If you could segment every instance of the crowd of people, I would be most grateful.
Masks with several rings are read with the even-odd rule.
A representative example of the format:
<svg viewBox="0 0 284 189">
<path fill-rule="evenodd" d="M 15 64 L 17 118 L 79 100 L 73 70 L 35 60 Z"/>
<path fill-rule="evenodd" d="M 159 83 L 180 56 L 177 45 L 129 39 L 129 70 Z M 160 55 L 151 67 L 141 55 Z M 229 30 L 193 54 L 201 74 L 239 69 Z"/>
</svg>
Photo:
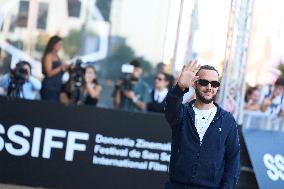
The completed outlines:
<svg viewBox="0 0 284 189">
<path fill-rule="evenodd" d="M 58 36 L 54 36 L 49 39 L 41 60 L 42 66 L 42 71 L 44 78 L 41 82 L 31 74 L 32 67 L 28 61 L 20 61 L 10 72 L 3 75 L 0 81 L 0 89 L 2 89 L 2 94 L 9 96 L 33 100 L 34 99 L 39 99 L 56 102 L 60 102 L 66 105 L 75 104 L 82 104 L 96 106 L 100 98 L 102 87 L 97 77 L 96 68 L 92 65 L 85 65 L 79 60 L 72 64 L 67 64 L 62 62 L 58 54 L 62 47 L 62 38 Z M 118 109 L 132 111 L 140 111 L 165 112 L 165 100 L 169 89 L 175 85 L 177 78 L 165 72 L 164 69 L 158 69 L 151 87 L 142 77 L 143 71 L 141 63 L 136 58 L 128 63 L 132 68 L 131 72 L 125 74 L 116 82 L 110 97 L 113 101 L 113 108 Z M 267 115 L 279 116 L 284 117 L 284 78 L 280 77 L 274 85 L 259 87 L 248 87 L 246 92 L 244 110 L 251 111 L 263 112 Z M 190 102 L 195 96 L 194 88 L 184 94 L 183 103 Z M 68 72 L 68 78 L 66 82 L 63 82 L 63 75 Z"/>
<path fill-rule="evenodd" d="M 79 105 L 82 104 L 96 106 L 100 98 L 102 87 L 97 77 L 97 73 L 95 67 L 92 65 L 85 64 L 78 60 L 72 64 L 67 64 L 61 61 L 58 53 L 62 48 L 62 38 L 58 36 L 52 36 L 49 40 L 44 51 L 41 61 L 42 65 L 42 71 L 44 78 L 41 82 L 31 74 L 32 67 L 29 62 L 21 61 L 15 65 L 17 66 L 2 77 L 0 81 L 0 87 L 2 90 L 2 94 L 13 97 L 33 100 L 38 99 L 62 103 L 66 105 L 75 104 Z M 153 82 L 153 88 L 151 89 L 149 84 L 142 79 L 143 69 L 141 63 L 138 59 L 134 59 L 128 64 L 133 68 L 131 72 L 122 74 L 122 76 L 116 83 L 112 93 L 113 107 L 117 109 L 132 111 L 141 111 L 164 112 L 165 108 L 165 99 L 169 89 L 174 82 L 174 77 L 164 72 L 162 68 L 157 74 Z M 67 74 L 67 78 L 63 83 L 63 77 Z"/>
<path fill-rule="evenodd" d="M 275 117 L 277 116 L 282 117 L 284 117 L 284 79 L 283 77 L 279 77 L 274 84 L 275 85 L 262 86 L 248 87 L 245 97 L 245 102 L 244 109 L 250 111 L 262 112 L 267 115 Z"/>
</svg>

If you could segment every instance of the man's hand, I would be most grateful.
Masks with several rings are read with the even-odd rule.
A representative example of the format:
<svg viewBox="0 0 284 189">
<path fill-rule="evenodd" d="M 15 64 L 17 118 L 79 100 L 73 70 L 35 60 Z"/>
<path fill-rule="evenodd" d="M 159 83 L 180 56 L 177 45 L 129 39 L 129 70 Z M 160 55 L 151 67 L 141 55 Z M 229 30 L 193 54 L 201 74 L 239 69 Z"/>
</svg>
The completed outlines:
<svg viewBox="0 0 284 189">
<path fill-rule="evenodd" d="M 182 70 L 181 74 L 178 80 L 178 86 L 184 91 L 185 89 L 190 87 L 198 78 L 198 76 L 196 76 L 196 74 L 199 70 L 200 69 L 200 65 L 196 62 L 198 61 L 190 61 L 188 64 L 184 65 L 183 69 Z"/>
<path fill-rule="evenodd" d="M 261 108 L 260 108 L 262 112 L 268 111 L 267 110 L 267 108 L 272 104 L 272 100 L 269 98 L 265 98 L 262 103 L 261 106 Z"/>
<path fill-rule="evenodd" d="M 127 91 L 124 91 L 124 94 L 127 98 L 132 99 L 136 96 L 135 95 L 134 91 L 129 90 L 125 90 Z"/>
<path fill-rule="evenodd" d="M 263 102 L 263 105 L 267 107 L 271 105 L 272 104 L 272 100 L 269 98 L 265 98 Z"/>
<path fill-rule="evenodd" d="M 84 75 L 84 79 L 87 84 L 92 84 L 93 83 L 93 79 L 90 77 L 87 76 L 89 75 Z"/>
</svg>

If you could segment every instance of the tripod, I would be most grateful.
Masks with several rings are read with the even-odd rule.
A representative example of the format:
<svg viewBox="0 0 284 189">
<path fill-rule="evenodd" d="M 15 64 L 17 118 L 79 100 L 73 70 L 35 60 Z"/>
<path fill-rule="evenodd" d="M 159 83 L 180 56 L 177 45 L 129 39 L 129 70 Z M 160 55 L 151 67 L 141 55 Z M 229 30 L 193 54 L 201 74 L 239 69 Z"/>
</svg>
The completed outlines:
<svg viewBox="0 0 284 189">
<path fill-rule="evenodd" d="M 20 80 L 13 80 L 9 83 L 8 92 L 7 96 L 12 97 L 19 98 L 23 97 L 23 85 L 25 81 L 23 80 L 24 81 Z"/>
</svg>

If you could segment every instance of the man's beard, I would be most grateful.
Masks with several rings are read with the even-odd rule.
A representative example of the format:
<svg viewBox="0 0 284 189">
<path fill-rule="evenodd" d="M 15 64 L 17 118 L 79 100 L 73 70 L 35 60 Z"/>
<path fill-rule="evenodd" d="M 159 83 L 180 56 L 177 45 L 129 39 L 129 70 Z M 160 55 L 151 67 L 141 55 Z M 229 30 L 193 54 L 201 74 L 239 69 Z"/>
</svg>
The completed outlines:
<svg viewBox="0 0 284 189">
<path fill-rule="evenodd" d="M 196 90 L 195 88 L 196 98 L 202 102 L 202 103 L 209 104 L 214 101 L 215 101 L 215 99 L 217 95 L 218 94 L 213 95 L 213 97 L 209 99 L 207 99 L 203 96 L 202 95 L 200 91 L 196 88 Z"/>
</svg>

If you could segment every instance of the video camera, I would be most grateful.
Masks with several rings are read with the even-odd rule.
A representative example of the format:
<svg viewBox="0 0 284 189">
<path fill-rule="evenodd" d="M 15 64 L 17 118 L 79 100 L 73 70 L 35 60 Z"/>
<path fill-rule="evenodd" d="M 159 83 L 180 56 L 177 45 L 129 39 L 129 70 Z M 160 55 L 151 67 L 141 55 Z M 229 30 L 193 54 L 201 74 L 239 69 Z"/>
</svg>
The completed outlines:
<svg viewBox="0 0 284 189">
<path fill-rule="evenodd" d="M 84 80 L 84 69 L 82 60 L 78 59 L 77 58 L 76 62 L 72 63 L 71 67 L 70 65 L 68 72 L 69 70 L 70 80 L 68 90 L 69 90 L 71 99 L 73 103 L 75 103 L 79 100 L 81 91 L 80 89 L 83 84 Z"/>
<path fill-rule="evenodd" d="M 69 72 L 71 76 L 71 78 L 74 82 L 76 87 L 81 87 L 83 85 L 84 75 L 84 69 L 82 65 L 83 64 L 82 60 L 78 59 L 77 59 L 75 63 L 71 66 L 69 68 Z"/>
<path fill-rule="evenodd" d="M 129 64 L 123 64 L 121 68 L 122 73 L 124 73 L 124 74 L 121 80 L 122 80 L 122 84 L 121 85 L 124 90 L 128 90 L 133 91 L 134 89 L 135 84 L 138 82 L 138 79 L 133 77 L 132 75 L 134 68 L 134 66 Z"/>
</svg>

